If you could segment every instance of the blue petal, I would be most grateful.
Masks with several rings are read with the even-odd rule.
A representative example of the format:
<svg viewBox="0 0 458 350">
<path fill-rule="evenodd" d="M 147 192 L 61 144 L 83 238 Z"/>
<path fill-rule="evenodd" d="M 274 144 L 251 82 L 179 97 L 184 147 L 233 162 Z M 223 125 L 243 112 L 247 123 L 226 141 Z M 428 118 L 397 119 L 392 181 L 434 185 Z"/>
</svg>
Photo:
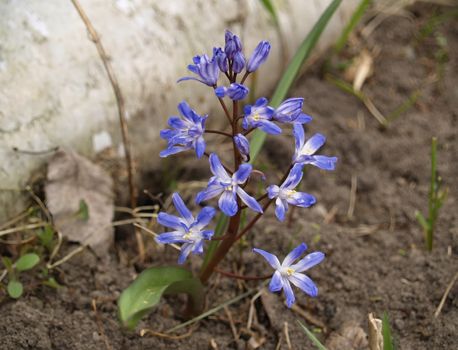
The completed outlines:
<svg viewBox="0 0 458 350">
<path fill-rule="evenodd" d="M 165 129 L 160 131 L 160 137 L 163 139 L 167 140 L 177 135 L 177 130 Z"/>
<path fill-rule="evenodd" d="M 272 292 L 276 292 L 280 291 L 283 287 L 283 281 L 281 275 L 282 274 L 278 271 L 275 271 L 269 284 L 269 290 Z"/>
<path fill-rule="evenodd" d="M 180 214 L 186 221 L 188 227 L 194 222 L 194 218 L 190 210 L 187 208 L 182 199 L 178 193 L 173 193 L 172 198 L 173 203 L 175 207 Z"/>
<path fill-rule="evenodd" d="M 297 272 L 301 272 L 305 271 L 314 266 L 320 263 L 325 257 L 325 255 L 321 252 L 314 252 L 309 254 L 302 259 L 297 263 L 291 266 L 291 268 L 295 270 Z"/>
<path fill-rule="evenodd" d="M 280 134 L 282 132 L 281 128 L 272 122 L 267 120 L 263 120 L 265 121 L 259 122 L 259 128 L 263 131 L 269 134 L 276 135 Z"/>
<path fill-rule="evenodd" d="M 289 309 L 295 301 L 295 297 L 289 281 L 289 280 L 283 277 L 283 289 L 285 294 L 287 306 Z"/>
<path fill-rule="evenodd" d="M 288 208 L 287 207 L 287 203 L 286 206 L 284 202 L 281 198 L 277 198 L 276 201 L 276 205 L 275 214 L 279 221 L 284 221 L 285 217 L 285 214 Z"/>
<path fill-rule="evenodd" d="M 295 164 L 288 175 L 288 176 L 284 182 L 281 187 L 285 189 L 294 189 L 300 182 L 302 178 L 303 174 L 303 165 L 301 164 Z"/>
<path fill-rule="evenodd" d="M 295 248 L 287 255 L 282 263 L 282 267 L 288 267 L 296 260 L 301 257 L 302 254 L 307 250 L 307 246 L 305 243 L 301 243 L 300 245 Z"/>
<path fill-rule="evenodd" d="M 302 148 L 301 150 L 301 154 L 309 155 L 313 155 L 318 149 L 322 147 L 326 140 L 326 137 L 323 135 L 319 133 L 315 134 L 307 140 L 305 144 Z"/>
<path fill-rule="evenodd" d="M 222 86 L 220 87 L 218 87 L 214 90 L 217 97 L 219 98 L 223 98 L 226 94 L 227 88 Z"/>
<path fill-rule="evenodd" d="M 159 153 L 160 157 L 162 157 L 163 158 L 173 154 L 175 154 L 186 150 L 186 149 L 180 146 L 175 146 L 173 147 L 168 147 L 168 148 L 164 150 Z"/>
<path fill-rule="evenodd" d="M 204 243 L 203 240 L 201 240 L 195 243 L 194 244 L 192 251 L 193 254 L 202 254 L 203 252 L 203 247 Z"/>
<path fill-rule="evenodd" d="M 197 139 L 195 148 L 197 157 L 200 158 L 202 157 L 205 151 L 206 145 L 204 138 L 202 136 Z"/>
<path fill-rule="evenodd" d="M 241 187 L 237 187 L 237 193 L 242 201 L 251 209 L 259 213 L 263 213 L 263 210 L 259 203 L 256 200 L 256 199 L 246 193 Z"/>
<path fill-rule="evenodd" d="M 161 225 L 172 228 L 178 230 L 182 230 L 184 229 L 184 225 L 183 221 L 179 218 L 173 215 L 168 214 L 163 212 L 162 212 L 160 213 L 159 213 L 157 218 L 157 222 Z"/>
<path fill-rule="evenodd" d="M 223 181 L 227 181 L 230 182 L 231 180 L 230 176 L 228 174 L 222 165 L 220 161 L 218 156 L 214 153 L 211 153 L 209 157 L 210 166 L 212 173 Z"/>
<path fill-rule="evenodd" d="M 160 234 L 155 238 L 156 242 L 163 244 L 180 243 L 184 242 L 183 236 L 183 232 L 177 231 L 171 231 L 173 232 L 168 232 Z"/>
<path fill-rule="evenodd" d="M 183 116 L 184 117 L 190 121 L 193 121 L 193 116 L 194 112 L 186 101 L 182 101 L 182 102 L 178 104 L 178 109 L 179 111 Z"/>
<path fill-rule="evenodd" d="M 184 121 L 181 118 L 177 117 L 170 117 L 168 120 L 168 125 L 171 127 L 178 129 L 182 129 L 186 127 L 186 125 Z"/>
<path fill-rule="evenodd" d="M 198 215 L 196 221 L 196 226 L 201 229 L 206 226 L 207 226 L 214 216 L 217 210 L 212 207 L 207 206 L 202 209 Z"/>
<path fill-rule="evenodd" d="M 280 188 L 276 185 L 271 185 L 266 189 L 268 194 L 269 199 L 272 199 L 278 196 Z"/>
<path fill-rule="evenodd" d="M 302 146 L 305 142 L 305 135 L 304 130 L 302 125 L 298 124 L 294 124 L 293 127 L 293 132 L 295 139 L 295 152 L 298 153 L 302 147 Z"/>
<path fill-rule="evenodd" d="M 212 230 L 205 230 L 201 232 L 203 239 L 208 240 L 210 240 L 214 234 L 214 231 Z"/>
<path fill-rule="evenodd" d="M 228 216 L 233 216 L 237 213 L 238 209 L 237 201 L 236 200 L 236 196 L 234 192 L 225 190 L 227 191 L 224 191 L 219 199 L 218 203 L 219 207 L 224 214 Z"/>
<path fill-rule="evenodd" d="M 291 197 L 293 198 L 287 198 L 287 202 L 295 206 L 306 208 L 311 206 L 316 203 L 316 198 L 313 196 L 307 193 L 303 192 L 297 192 Z"/>
<path fill-rule="evenodd" d="M 181 83 L 179 82 L 190 80 L 194 80 L 202 83 L 207 85 L 203 80 L 195 78 L 196 77 L 184 77 L 177 80 L 177 83 Z"/>
<path fill-rule="evenodd" d="M 233 174 L 233 178 L 238 184 L 242 184 L 245 183 L 245 182 L 251 173 L 252 169 L 252 165 L 250 164 L 243 164 L 241 165 L 240 165 L 238 170 Z"/>
<path fill-rule="evenodd" d="M 262 97 L 256 100 L 258 101 L 255 102 L 255 106 L 258 107 L 264 106 L 267 105 L 268 101 L 268 99 L 264 97 Z"/>
<path fill-rule="evenodd" d="M 303 274 L 297 273 L 293 273 L 292 275 L 288 277 L 289 281 L 306 293 L 312 297 L 316 297 L 318 293 L 318 289 L 313 281 L 307 276 Z"/>
<path fill-rule="evenodd" d="M 335 168 L 335 163 L 337 162 L 337 158 L 335 157 L 330 157 L 326 156 L 316 155 L 317 156 L 312 156 L 310 160 L 306 162 L 315 166 L 316 166 L 321 169 L 326 170 L 334 170 Z"/>
<path fill-rule="evenodd" d="M 300 113 L 298 117 L 295 120 L 294 118 L 294 123 L 306 124 L 312 121 L 313 119 L 312 117 L 306 114 L 302 113 Z"/>
<path fill-rule="evenodd" d="M 198 204 L 209 199 L 213 198 L 217 196 L 222 192 L 224 191 L 224 187 L 216 183 L 215 184 L 211 184 L 205 189 L 199 192 L 196 197 L 196 203 Z"/>
<path fill-rule="evenodd" d="M 186 243 L 182 245 L 180 255 L 178 259 L 178 264 L 183 264 L 188 256 L 192 250 L 194 244 L 192 243 Z"/>
<path fill-rule="evenodd" d="M 268 252 L 261 249 L 255 248 L 253 248 L 253 252 L 257 253 L 264 257 L 267 261 L 272 267 L 273 269 L 278 270 L 281 266 L 279 261 L 277 257 L 274 255 Z"/>
</svg>

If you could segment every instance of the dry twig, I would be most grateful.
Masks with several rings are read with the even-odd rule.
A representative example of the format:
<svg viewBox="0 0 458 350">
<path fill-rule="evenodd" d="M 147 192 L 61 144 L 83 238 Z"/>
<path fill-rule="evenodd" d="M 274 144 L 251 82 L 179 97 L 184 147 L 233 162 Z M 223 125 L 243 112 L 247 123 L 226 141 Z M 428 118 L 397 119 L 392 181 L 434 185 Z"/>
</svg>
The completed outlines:
<svg viewBox="0 0 458 350">
<path fill-rule="evenodd" d="M 102 321 L 100 316 L 97 310 L 97 306 L 96 301 L 97 300 L 93 299 L 91 305 L 92 303 L 92 308 L 95 315 L 97 325 L 100 333 L 103 339 L 107 350 L 111 350 L 113 349 L 105 333 Z"/>
<path fill-rule="evenodd" d="M 288 322 L 285 321 L 284 324 L 284 329 L 285 339 L 289 350 L 293 349 L 292 348 L 292 345 L 290 340 L 288 328 Z"/>
<path fill-rule="evenodd" d="M 84 11 L 78 0 L 71 0 L 73 4 L 85 25 L 102 61 L 109 79 L 114 92 L 117 104 L 118 112 L 123 144 L 125 152 L 126 165 L 128 173 L 128 177 L 130 197 L 130 203 L 133 210 L 136 206 L 137 202 L 137 190 L 135 184 L 135 169 L 131 151 L 131 147 L 126 119 L 126 113 L 124 99 L 116 76 L 110 62 L 109 57 L 106 52 L 97 33 L 90 20 Z M 144 261 L 145 249 L 143 239 L 139 230 L 135 230 L 138 249 L 141 261 Z"/>
</svg>

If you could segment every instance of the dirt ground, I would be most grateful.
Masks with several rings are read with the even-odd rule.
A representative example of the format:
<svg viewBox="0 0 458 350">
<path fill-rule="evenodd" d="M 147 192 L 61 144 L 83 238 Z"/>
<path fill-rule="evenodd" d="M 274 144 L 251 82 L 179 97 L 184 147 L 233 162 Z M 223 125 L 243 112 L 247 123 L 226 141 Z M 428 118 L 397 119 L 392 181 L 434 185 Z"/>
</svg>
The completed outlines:
<svg viewBox="0 0 458 350">
<path fill-rule="evenodd" d="M 327 136 L 327 143 L 321 154 L 339 156 L 337 171 L 324 173 L 315 168 L 308 168 L 302 189 L 317 196 L 318 204 L 311 209 L 295 210 L 287 224 L 280 224 L 270 211 L 249 236 L 245 249 L 237 249 L 224 267 L 231 271 L 242 258 L 246 275 L 264 275 L 267 267 L 264 261 L 250 252 L 250 247 L 255 246 L 283 255 L 300 242 L 307 242 L 310 251 L 323 251 L 327 257 L 323 263 L 311 270 L 309 274 L 319 287 L 319 295 L 314 300 L 298 293 L 297 303 L 302 315 L 285 307 L 282 296 L 267 293 L 254 302 L 255 318 L 250 333 L 245 330 L 250 306 L 251 295 L 199 323 L 190 336 L 178 340 L 138 334 L 138 329 L 147 328 L 160 332 L 182 322 L 180 314 L 184 301 L 183 296 L 167 297 L 150 316 L 144 319 L 135 333 L 122 330 L 117 321 L 116 299 L 143 266 L 129 265 L 121 257 L 134 254 L 134 242 L 119 231 L 116 248 L 105 262 L 86 251 L 62 265 L 56 277 L 64 287 L 56 291 L 39 286 L 17 301 L 6 298 L 0 303 L 0 348 L 6 350 L 37 349 L 248 349 L 248 340 L 263 341 L 262 349 L 288 349 L 288 340 L 294 349 L 314 349 L 313 345 L 300 329 L 295 320 L 300 319 L 324 342 L 336 350 L 364 348 L 364 333 L 357 346 L 331 345 L 346 324 L 359 328 L 367 334 L 367 315 L 371 312 L 380 317 L 387 311 L 398 350 L 458 349 L 458 283 L 452 288 L 438 317 L 433 316 L 448 285 L 458 269 L 458 163 L 456 159 L 458 146 L 458 19 L 452 17 L 436 26 L 431 35 L 419 36 L 432 21 L 432 17 L 453 10 L 424 5 L 408 9 L 409 16 L 394 16 L 385 20 L 365 42 L 353 43 L 343 56 L 349 57 L 364 46 L 376 53 L 373 73 L 362 89 L 384 116 L 389 116 L 414 95 L 417 100 L 393 119 L 387 128 L 382 128 L 360 100 L 337 87 L 322 76 L 322 62 L 315 63 L 298 82 L 290 95 L 305 97 L 305 111 L 314 117 L 308 132 L 320 132 Z M 416 208 L 426 213 L 430 174 L 430 143 L 432 135 L 439 137 L 438 168 L 450 195 L 440 214 L 432 253 L 425 252 L 423 235 L 414 215 Z M 217 275 L 209 285 L 208 309 L 251 288 L 259 288 L 260 282 L 239 283 Z M 281 170 L 290 158 L 293 145 L 292 137 L 268 137 L 267 150 L 260 161 L 264 165 L 270 164 Z M 176 261 L 176 252 L 168 248 L 160 254 L 155 246 L 146 266 Z M 448 61 L 441 63 L 442 51 L 438 37 L 445 38 Z M 228 315 L 241 336 L 234 341 Z M 193 257 L 190 266 L 197 269 L 200 260 Z M 149 184 L 153 193 L 164 191 Z M 94 312 L 93 299 L 98 307 Z M 350 204 L 353 192 L 354 206 Z"/>
</svg>

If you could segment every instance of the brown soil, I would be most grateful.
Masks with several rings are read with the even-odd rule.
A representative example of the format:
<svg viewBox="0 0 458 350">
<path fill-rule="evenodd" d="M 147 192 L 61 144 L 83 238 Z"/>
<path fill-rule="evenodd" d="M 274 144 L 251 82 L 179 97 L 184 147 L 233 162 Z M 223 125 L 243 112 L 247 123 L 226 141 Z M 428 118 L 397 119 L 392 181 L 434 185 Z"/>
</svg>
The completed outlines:
<svg viewBox="0 0 458 350">
<path fill-rule="evenodd" d="M 292 91 L 292 96 L 305 96 L 307 112 L 315 117 L 309 131 L 324 133 L 328 139 L 324 154 L 339 156 L 339 166 L 334 173 L 323 173 L 314 168 L 307 170 L 304 189 L 318 197 L 318 203 L 312 210 L 295 210 L 289 225 L 279 224 L 270 212 L 248 238 L 248 245 L 241 255 L 245 263 L 247 275 L 265 274 L 266 263 L 249 251 L 252 245 L 283 255 L 299 242 L 306 241 L 311 249 L 326 252 L 326 261 L 309 272 L 321 291 L 315 300 L 299 295 L 297 305 L 312 316 L 305 319 L 283 306 L 283 297 L 271 294 L 256 301 L 255 334 L 266 339 L 261 349 L 287 348 L 283 325 L 288 322 L 289 336 L 293 349 L 314 349 L 295 321 L 300 318 L 312 329 L 322 328 L 319 337 L 326 342 L 332 332 L 349 323 L 359 325 L 367 332 L 367 314 L 373 312 L 380 318 L 384 311 L 388 313 L 398 349 L 458 349 L 456 333 L 458 320 L 457 285 L 453 287 L 439 316 L 433 316 L 445 290 L 457 270 L 458 230 L 458 161 L 458 90 L 456 86 L 458 75 L 458 24 L 456 17 L 439 26 L 435 31 L 446 38 L 449 61 L 444 64 L 442 76 L 435 55 L 439 49 L 433 35 L 419 41 L 419 32 L 434 12 L 431 6 L 418 6 L 410 10 L 411 17 L 391 17 L 375 30 L 367 44 L 371 47 L 376 44 L 381 50 L 375 61 L 374 73 L 363 89 L 384 115 L 389 115 L 417 90 L 420 95 L 415 104 L 383 129 L 359 100 L 320 77 L 320 65 L 313 66 Z M 107 261 L 99 261 L 88 250 L 62 265 L 58 278 L 65 287 L 56 291 L 43 287 L 36 288 L 17 301 L 5 299 L 0 305 L 0 349 L 208 349 L 213 338 L 219 349 L 245 349 L 249 335 L 243 333 L 238 341 L 234 341 L 227 315 L 223 310 L 203 321 L 190 337 L 178 341 L 124 332 L 117 323 L 116 299 L 137 272 L 135 268 L 119 261 L 122 242 L 118 242 L 117 255 L 114 251 Z M 437 135 L 439 142 L 439 171 L 445 184 L 450 190 L 449 197 L 440 214 L 432 254 L 424 250 L 423 234 L 413 215 L 416 209 L 426 212 L 430 173 L 430 139 Z M 139 327 L 162 331 L 183 321 L 179 317 L 184 298 L 167 297 Z M 208 305 L 214 306 L 241 293 L 244 288 L 258 288 L 258 282 L 242 284 L 220 277 L 213 279 Z M 292 138 L 270 138 L 267 144 L 267 156 L 263 160 L 279 167 L 291 156 Z M 237 329 L 245 328 L 250 302 L 249 297 L 229 307 Z M 148 263 L 152 265 L 176 261 L 176 251 L 166 249 L 164 254 L 156 252 Z M 348 215 L 352 177 L 356 178 L 357 188 L 353 217 Z M 191 266 L 196 269 L 200 260 L 192 259 Z M 93 311 L 92 300 L 97 300 L 97 312 Z M 239 254 L 234 254 L 233 261 L 239 260 Z M 445 7 L 438 12 L 452 11 Z"/>
</svg>

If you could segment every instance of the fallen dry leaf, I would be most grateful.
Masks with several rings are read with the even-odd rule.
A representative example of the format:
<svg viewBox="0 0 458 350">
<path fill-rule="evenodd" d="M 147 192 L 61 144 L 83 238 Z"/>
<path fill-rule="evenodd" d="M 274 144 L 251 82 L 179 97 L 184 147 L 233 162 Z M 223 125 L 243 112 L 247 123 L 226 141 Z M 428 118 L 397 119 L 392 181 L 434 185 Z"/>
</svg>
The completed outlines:
<svg viewBox="0 0 458 350">
<path fill-rule="evenodd" d="M 47 180 L 45 187 L 47 206 L 53 217 L 56 227 L 68 240 L 89 245 L 99 256 L 103 256 L 108 250 L 114 239 L 112 223 L 114 208 L 113 181 L 107 172 L 97 165 L 73 151 L 58 151 L 48 165 Z M 87 207 L 87 215 L 81 215 L 81 208 Z"/>
<path fill-rule="evenodd" d="M 328 350 L 360 350 L 367 349 L 368 344 L 367 340 L 367 336 L 363 329 L 357 324 L 353 322 L 350 322 L 343 325 L 338 331 L 331 333 L 327 342 L 326 341 L 326 346 Z"/>
<path fill-rule="evenodd" d="M 383 350 L 383 345 L 382 324 L 382 320 L 375 318 L 372 313 L 368 313 L 368 319 L 369 341 L 369 349 L 372 350 Z"/>
<path fill-rule="evenodd" d="M 360 91 L 366 79 L 370 77 L 373 73 L 373 58 L 370 52 L 364 49 L 360 53 L 354 60 L 344 73 L 345 79 L 353 84 L 353 89 L 356 91 Z"/>
</svg>

